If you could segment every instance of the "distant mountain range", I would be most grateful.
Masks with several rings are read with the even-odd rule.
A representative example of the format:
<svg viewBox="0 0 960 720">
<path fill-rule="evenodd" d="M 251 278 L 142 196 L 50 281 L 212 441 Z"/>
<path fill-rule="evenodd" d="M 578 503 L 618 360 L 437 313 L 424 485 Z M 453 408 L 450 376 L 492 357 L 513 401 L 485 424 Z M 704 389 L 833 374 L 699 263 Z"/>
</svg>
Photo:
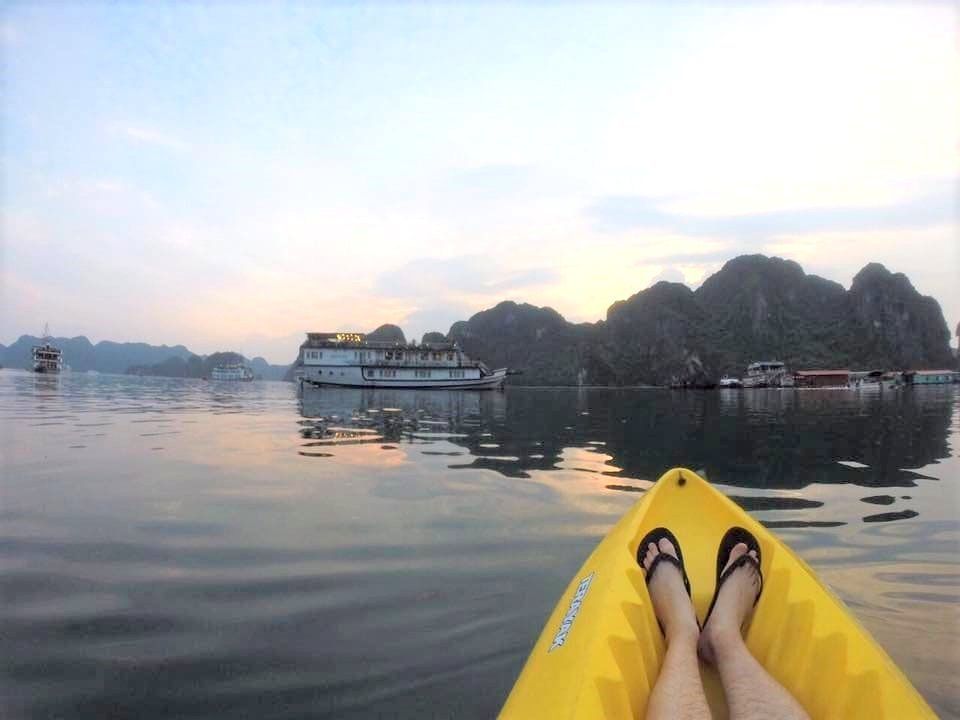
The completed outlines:
<svg viewBox="0 0 960 720">
<path fill-rule="evenodd" d="M 191 355 L 185 358 L 172 356 L 161 362 L 147 365 L 135 365 L 128 367 L 125 373 L 146 376 L 183 377 L 188 378 L 210 378 L 215 367 L 230 364 L 243 364 L 251 369 L 256 379 L 273 380 L 283 380 L 289 366 L 268 364 L 261 356 L 249 360 L 237 352 L 224 351 L 205 356 Z"/>
<path fill-rule="evenodd" d="M 57 337 L 52 339 L 53 344 L 63 351 L 64 362 L 74 371 L 95 371 L 105 373 L 132 373 L 146 375 L 159 375 L 177 377 L 208 377 L 211 368 L 224 362 L 243 362 L 251 367 L 255 375 L 264 379 L 281 380 L 288 366 L 271 365 L 260 357 L 249 360 L 236 353 L 215 353 L 209 356 L 196 355 L 182 345 L 170 346 L 164 345 L 156 346 L 143 343 L 122 343 L 103 341 L 93 344 L 84 335 L 72 338 Z M 8 368 L 29 368 L 32 360 L 31 348 L 42 342 L 42 338 L 24 334 L 15 342 L 9 346 L 0 345 L 0 364 Z"/>
<path fill-rule="evenodd" d="M 750 361 L 781 360 L 792 369 L 887 369 L 954 368 L 958 362 L 949 344 L 950 334 L 937 301 L 918 293 L 904 274 L 892 273 L 878 263 L 867 264 L 854 278 L 850 289 L 803 271 L 796 262 L 760 255 L 747 255 L 730 260 L 695 291 L 679 283 L 661 282 L 609 307 L 606 318 L 595 323 L 570 323 L 553 309 L 507 301 L 452 325 L 448 333 L 425 333 L 423 341 L 455 340 L 469 355 L 492 366 L 523 370 L 511 382 L 536 385 L 623 385 L 714 382 L 722 374 L 741 375 Z M 84 337 L 54 339 L 72 369 L 182 377 L 206 377 L 215 365 L 225 362 L 246 362 L 257 376 L 267 379 L 292 379 L 296 362 L 289 366 L 270 365 L 262 358 L 247 360 L 235 352 L 198 356 L 180 344 L 174 347 L 104 341 L 93 345 Z M 7 367 L 28 367 L 31 347 L 41 339 L 24 335 L 9 347 L 0 346 L 0 363 Z M 383 325 L 367 336 L 372 340 L 406 343 L 403 331 L 395 325 Z"/>
</svg>

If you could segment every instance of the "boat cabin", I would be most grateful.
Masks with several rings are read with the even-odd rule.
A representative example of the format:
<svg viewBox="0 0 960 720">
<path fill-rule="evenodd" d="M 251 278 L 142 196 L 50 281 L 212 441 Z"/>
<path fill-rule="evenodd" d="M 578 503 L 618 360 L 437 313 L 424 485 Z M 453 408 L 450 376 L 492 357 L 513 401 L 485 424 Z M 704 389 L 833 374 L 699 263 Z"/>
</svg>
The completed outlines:
<svg viewBox="0 0 960 720">
<path fill-rule="evenodd" d="M 748 365 L 747 370 L 747 375 L 755 375 L 781 372 L 785 370 L 785 366 L 784 363 L 777 361 L 762 361 L 760 362 L 755 362 Z"/>
<path fill-rule="evenodd" d="M 307 333 L 307 339 L 300 347 L 300 359 L 303 365 L 400 367 L 439 368 L 473 368 L 482 366 L 479 362 L 468 359 L 456 343 L 403 344 L 390 342 L 368 341 L 363 333 L 312 333 Z"/>
</svg>

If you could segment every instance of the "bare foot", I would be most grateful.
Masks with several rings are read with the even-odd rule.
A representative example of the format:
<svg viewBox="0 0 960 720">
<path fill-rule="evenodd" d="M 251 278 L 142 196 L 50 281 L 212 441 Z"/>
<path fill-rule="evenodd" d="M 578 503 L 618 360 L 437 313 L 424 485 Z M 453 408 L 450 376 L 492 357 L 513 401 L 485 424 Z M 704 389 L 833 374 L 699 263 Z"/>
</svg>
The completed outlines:
<svg viewBox="0 0 960 720">
<path fill-rule="evenodd" d="M 722 586 L 706 625 L 700 635 L 698 647 L 699 654 L 706 661 L 714 665 L 718 649 L 726 643 L 735 642 L 743 643 L 741 632 L 742 626 L 751 613 L 761 584 L 759 573 L 753 564 L 747 563 L 733 571 Z M 725 570 L 747 551 L 747 545 L 739 542 L 731 550 Z M 749 554 L 756 559 L 756 552 L 750 549 Z"/>
<path fill-rule="evenodd" d="M 696 644 L 699 633 L 699 628 L 693 606 L 684 586 L 682 575 L 678 567 L 668 562 L 661 562 L 648 582 L 648 589 L 654 608 L 655 613 L 663 628 L 668 644 L 674 641 L 686 639 Z M 657 555 L 662 552 L 677 558 L 675 547 L 667 538 L 661 538 L 658 544 L 649 543 L 646 555 L 643 559 L 645 570 L 649 569 Z"/>
</svg>

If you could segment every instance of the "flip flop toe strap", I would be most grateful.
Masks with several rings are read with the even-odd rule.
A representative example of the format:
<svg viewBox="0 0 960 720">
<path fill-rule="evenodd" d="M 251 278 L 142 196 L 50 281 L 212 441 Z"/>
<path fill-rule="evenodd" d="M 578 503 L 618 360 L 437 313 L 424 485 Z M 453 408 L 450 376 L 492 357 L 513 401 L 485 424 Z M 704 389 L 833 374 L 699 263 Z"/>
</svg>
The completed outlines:
<svg viewBox="0 0 960 720">
<path fill-rule="evenodd" d="M 667 562 L 675 566 L 680 571 L 686 591 L 689 595 L 691 591 L 689 581 L 683 566 L 677 557 L 661 551 L 654 559 L 650 565 L 645 571 L 645 580 L 649 584 L 653 576 L 655 571 L 659 566 L 661 562 Z"/>
<path fill-rule="evenodd" d="M 715 594 L 719 596 L 719 590 L 734 571 L 746 565 L 752 565 L 756 572 L 759 582 L 759 586 L 753 604 L 756 605 L 762 592 L 763 586 L 763 577 L 760 565 L 757 559 L 747 553 L 744 553 L 731 563 L 722 573 L 717 584 L 717 589 Z"/>
</svg>

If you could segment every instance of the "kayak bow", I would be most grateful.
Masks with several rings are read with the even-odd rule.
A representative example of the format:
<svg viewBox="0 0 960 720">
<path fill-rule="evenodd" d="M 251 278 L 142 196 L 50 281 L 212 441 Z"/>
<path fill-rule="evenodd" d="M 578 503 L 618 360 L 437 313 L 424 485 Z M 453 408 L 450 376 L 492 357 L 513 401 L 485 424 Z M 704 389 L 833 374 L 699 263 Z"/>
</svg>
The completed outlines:
<svg viewBox="0 0 960 720">
<path fill-rule="evenodd" d="M 665 473 L 600 542 L 568 586 L 546 624 L 502 710 L 500 718 L 642 718 L 666 649 L 635 554 L 641 537 L 658 526 L 668 527 L 681 542 L 698 618 L 703 619 L 714 591 L 717 547 L 725 531 L 736 524 L 750 530 L 760 543 L 765 587 L 744 635 L 748 648 L 769 673 L 793 694 L 812 717 L 874 720 L 937 717 L 893 661 L 808 566 L 779 539 L 693 471 L 677 467 Z M 701 665 L 701 673 L 714 718 L 726 718 L 722 689 L 714 669 Z"/>
</svg>

